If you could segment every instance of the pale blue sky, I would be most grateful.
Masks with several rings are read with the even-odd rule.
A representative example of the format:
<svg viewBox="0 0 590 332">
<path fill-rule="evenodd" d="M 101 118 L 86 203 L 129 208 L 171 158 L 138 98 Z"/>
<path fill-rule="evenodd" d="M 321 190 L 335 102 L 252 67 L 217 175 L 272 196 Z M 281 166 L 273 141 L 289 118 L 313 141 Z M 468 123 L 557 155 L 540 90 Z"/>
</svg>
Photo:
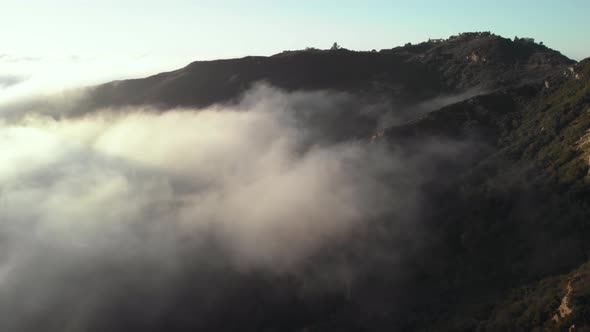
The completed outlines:
<svg viewBox="0 0 590 332">
<path fill-rule="evenodd" d="M 490 31 L 508 37 L 515 35 L 533 37 L 577 60 L 590 56 L 590 23 L 588 19 L 590 0 L 534 0 L 455 1 L 415 0 L 314 1 L 306 0 L 273 1 L 171 0 L 162 1 L 110 0 L 93 1 L 75 0 L 0 0 L 0 54 L 6 53 L 23 56 L 66 56 L 99 57 L 103 56 L 146 57 L 177 63 L 201 59 L 223 58 L 250 55 L 269 55 L 287 49 L 299 49 L 309 46 L 327 48 L 335 41 L 348 48 L 360 50 L 389 48 L 406 43 L 441 37 L 465 31 Z"/>
</svg>

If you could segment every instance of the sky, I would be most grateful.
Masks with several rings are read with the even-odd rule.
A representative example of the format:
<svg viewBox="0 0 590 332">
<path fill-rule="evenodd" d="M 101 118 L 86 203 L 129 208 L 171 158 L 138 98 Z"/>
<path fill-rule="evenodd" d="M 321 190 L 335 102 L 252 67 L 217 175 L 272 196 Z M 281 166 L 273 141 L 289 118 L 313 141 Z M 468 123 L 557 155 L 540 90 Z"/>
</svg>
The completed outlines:
<svg viewBox="0 0 590 332">
<path fill-rule="evenodd" d="M 482 150 L 481 145 L 440 139 L 406 143 L 394 150 L 356 138 L 350 142 L 331 142 L 334 119 L 348 119 L 341 114 L 384 114 L 373 105 L 359 110 L 353 95 L 326 91 L 289 93 L 264 85 L 251 88 L 237 105 L 217 106 L 202 110 L 178 109 L 157 112 L 149 106 L 119 109 L 100 109 L 82 117 L 67 116 L 67 111 L 82 107 L 84 90 L 74 88 L 116 79 L 139 77 L 178 68 L 197 60 L 272 54 L 307 47 L 328 48 L 334 42 L 353 50 L 383 49 L 469 31 L 490 31 L 508 37 L 533 37 L 577 60 L 590 55 L 590 27 L 584 16 L 590 12 L 590 1 L 489 1 L 301 0 L 285 1 L 91 0 L 0 0 L 0 331 L 38 331 L 28 324 L 67 325 L 59 331 L 85 331 L 152 318 L 187 307 L 200 321 L 216 307 L 249 293 L 242 285 L 258 285 L 258 269 L 236 287 L 229 272 L 257 268 L 270 272 L 268 280 L 328 289 L 321 298 L 335 289 L 349 292 L 356 275 L 387 266 L 387 271 L 401 271 L 411 259 L 402 254 L 423 251 L 421 243 L 432 238 L 415 219 L 429 209 L 420 193 L 425 184 L 437 186 L 443 166 Z M 381 226 L 370 232 L 362 226 L 377 220 L 388 220 L 386 237 L 392 235 L 392 243 L 381 241 Z M 375 243 L 347 242 L 352 234 L 378 239 Z M 352 248 L 333 259 L 317 250 L 329 244 L 330 253 Z M 387 284 L 395 295 L 406 273 Z M 458 97 L 425 101 L 420 109 Z M 291 270 L 294 277 L 282 278 L 279 272 Z M 307 264 L 318 256 L 318 267 Z M 213 239 L 219 250 L 206 245 Z M 227 258 L 231 266 L 218 265 Z M 298 299 L 307 294 L 296 289 Z"/>
<path fill-rule="evenodd" d="M 249 55 L 271 55 L 282 51 L 308 47 L 327 48 L 335 41 L 346 48 L 357 50 L 383 49 L 434 38 L 445 38 L 464 31 L 489 31 L 507 37 L 532 37 L 576 60 L 590 56 L 590 27 L 585 16 L 590 10 L 590 0 L 538 1 L 456 1 L 415 0 L 313 1 L 308 0 L 258 1 L 228 0 L 224 1 L 196 0 L 139 1 L 133 0 L 107 0 L 99 1 L 77 0 L 0 0 L 0 74 L 11 75 L 16 72 L 44 70 L 63 72 L 61 65 L 72 65 L 77 69 L 69 71 L 71 75 L 91 77 L 86 83 L 151 74 L 160 71 L 176 69 L 196 60 L 238 57 Z"/>
</svg>

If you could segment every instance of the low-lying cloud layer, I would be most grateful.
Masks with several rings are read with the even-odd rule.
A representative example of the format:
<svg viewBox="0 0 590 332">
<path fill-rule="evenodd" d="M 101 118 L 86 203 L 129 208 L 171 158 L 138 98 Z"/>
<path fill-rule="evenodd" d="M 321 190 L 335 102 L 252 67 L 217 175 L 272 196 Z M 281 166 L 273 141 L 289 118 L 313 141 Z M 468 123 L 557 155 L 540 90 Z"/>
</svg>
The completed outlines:
<svg viewBox="0 0 590 332">
<path fill-rule="evenodd" d="M 36 330 L 41 326 L 58 331 L 123 330 L 127 327 L 158 329 L 154 323 L 188 320 L 187 328 L 210 327 L 210 312 L 223 313 L 244 302 L 233 294 L 243 292 L 235 286 L 226 299 L 223 294 L 230 285 L 254 282 L 241 274 L 264 270 L 265 275 L 294 276 L 305 286 L 288 287 L 289 291 L 314 287 L 305 275 L 314 272 L 316 278 L 327 280 L 331 287 L 349 287 L 360 264 L 371 259 L 315 264 L 309 262 L 325 248 L 337 248 L 364 231 L 373 220 L 389 217 L 388 227 L 400 227 L 418 213 L 418 186 L 437 172 L 429 162 L 432 158 L 452 158 L 462 152 L 463 145 L 431 142 L 417 147 L 417 153 L 407 155 L 366 139 L 342 140 L 329 131 L 339 131 L 340 105 L 350 105 L 350 96 L 325 92 L 289 93 L 261 85 L 246 94 L 240 103 L 201 110 L 187 109 L 158 110 L 148 107 L 94 110 L 82 116 L 48 116 L 46 110 L 29 110 L 16 117 L 9 113 L 0 123 L 0 313 L 12 312 L 0 317 L 0 330 L 15 331 Z M 397 262 L 396 252 L 388 252 L 388 266 Z M 365 114 L 375 110 L 360 106 L 356 111 Z M 270 288 L 264 296 L 274 296 Z M 219 300 L 200 300 L 211 296 Z M 198 298 L 185 299 L 190 293 Z"/>
<path fill-rule="evenodd" d="M 6 313 L 12 305 L 16 314 L 0 318 L 0 328 L 12 330 L 56 320 L 65 324 L 58 329 L 65 331 L 85 330 L 101 316 L 99 307 L 110 304 L 124 280 L 140 284 L 143 291 L 155 287 L 167 294 L 175 291 L 174 281 L 190 267 L 179 261 L 223 261 L 223 257 L 237 270 L 259 269 L 278 272 L 292 270 L 321 248 L 344 239 L 366 221 L 384 214 L 391 206 L 392 192 L 382 180 L 396 162 L 378 145 L 370 145 L 365 141 L 315 143 L 317 129 L 312 132 L 290 108 L 289 98 L 304 99 L 265 87 L 248 95 L 241 104 L 202 110 L 178 109 L 161 112 L 148 107 L 95 111 L 84 116 L 55 118 L 30 111 L 17 119 L 5 118 L 0 127 L 0 221 L 0 246 L 0 312 Z M 84 291 L 67 282 L 72 278 L 95 278 Z M 212 240 L 221 255 L 202 245 Z M 152 276 L 145 277 L 138 272 L 128 272 L 132 265 Z"/>
<path fill-rule="evenodd" d="M 286 251 L 297 257 L 298 247 L 310 248 L 323 237 L 348 228 L 378 209 L 367 197 L 382 197 L 386 191 L 376 178 L 386 159 L 378 159 L 379 149 L 369 147 L 361 141 L 320 146 L 311 145 L 306 138 L 306 133 L 286 111 L 268 108 L 262 101 L 248 109 L 174 110 L 158 113 L 147 108 L 96 112 L 81 118 L 56 120 L 46 117 L 32 115 L 16 123 L 4 123 L 2 145 L 3 163 L 0 177 L 5 185 L 3 201 L 12 208 L 1 211 L 5 220 L 25 219 L 43 227 L 75 230 L 90 227 L 117 227 L 146 219 L 163 220 L 174 226 L 195 227 L 213 223 L 225 228 L 239 245 L 241 254 L 272 257 Z M 157 206 L 164 215 L 153 215 L 151 208 Z M 293 241 L 288 250 L 279 247 Z M 28 202 L 36 202 L 28 208 L 24 208 Z M 27 216 L 20 216 L 25 209 Z"/>
</svg>

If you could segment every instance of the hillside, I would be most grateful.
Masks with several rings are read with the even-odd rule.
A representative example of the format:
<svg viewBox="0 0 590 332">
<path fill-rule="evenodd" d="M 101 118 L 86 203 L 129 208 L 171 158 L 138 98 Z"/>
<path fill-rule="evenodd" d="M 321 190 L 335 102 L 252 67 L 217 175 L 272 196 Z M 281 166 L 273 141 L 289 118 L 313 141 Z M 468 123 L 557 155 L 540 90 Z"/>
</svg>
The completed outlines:
<svg viewBox="0 0 590 332">
<path fill-rule="evenodd" d="M 198 111 L 214 105 L 241 105 L 255 87 L 254 99 L 276 92 L 283 97 L 291 92 L 328 103 L 328 95 L 337 102 L 319 106 L 297 99 L 293 108 L 296 125 L 312 133 L 302 149 L 333 143 L 363 143 L 396 158 L 389 163 L 377 158 L 364 160 L 355 175 L 372 166 L 381 170 L 378 184 L 394 189 L 392 197 L 362 197 L 369 202 L 387 200 L 392 209 L 372 215 L 360 227 L 339 242 L 326 241 L 290 273 L 233 267 L 230 257 L 214 235 L 198 244 L 198 264 L 181 255 L 188 267 L 175 279 L 180 286 L 150 322 L 138 308 L 138 299 L 122 296 L 115 307 L 100 309 L 126 313 L 110 322 L 97 322 L 92 330 L 191 331 L 195 330 L 232 331 L 561 331 L 575 325 L 575 331 L 589 330 L 590 258 L 590 58 L 577 63 L 552 49 L 528 39 L 508 39 L 493 34 L 477 32 L 371 52 L 360 52 L 343 49 L 287 51 L 273 56 L 194 62 L 184 68 L 139 79 L 112 82 L 90 88 L 74 118 L 101 108 L 148 105 L 165 114 L 177 106 Z M 150 293 L 130 287 L 130 294 L 150 299 Z M 251 207 L 266 204 L 265 197 L 252 197 Z M 297 186 L 297 178 L 288 184 Z M 287 185 L 280 192 L 290 192 Z"/>
<path fill-rule="evenodd" d="M 429 222 L 449 240 L 433 251 L 438 253 L 431 259 L 452 260 L 453 267 L 432 276 L 436 280 L 454 280 L 447 292 L 454 295 L 456 302 L 466 301 L 434 323 L 441 330 L 498 330 L 498 324 L 502 324 L 502 330 L 519 331 L 525 323 L 525 331 L 540 328 L 547 322 L 538 318 L 551 308 L 536 304 L 528 308 L 525 316 L 512 316 L 513 322 L 502 313 L 489 317 L 488 308 L 509 288 L 532 282 L 540 277 L 564 273 L 588 260 L 590 249 L 587 244 L 588 232 L 588 156 L 585 142 L 590 124 L 590 88 L 588 60 L 548 77 L 548 85 L 535 85 L 481 96 L 435 111 L 416 121 L 387 130 L 384 135 L 393 139 L 431 135 L 439 137 L 482 137 L 488 144 L 488 148 L 475 164 L 459 174 L 445 189 L 433 188 L 441 191 L 434 199 L 439 206 Z M 580 328 L 587 324 L 583 315 L 568 322 Z M 543 291 L 527 295 L 527 301 L 542 301 Z M 548 330 L 557 329 L 557 325 L 548 324 Z M 505 310 L 497 305 L 495 310 Z"/>
</svg>

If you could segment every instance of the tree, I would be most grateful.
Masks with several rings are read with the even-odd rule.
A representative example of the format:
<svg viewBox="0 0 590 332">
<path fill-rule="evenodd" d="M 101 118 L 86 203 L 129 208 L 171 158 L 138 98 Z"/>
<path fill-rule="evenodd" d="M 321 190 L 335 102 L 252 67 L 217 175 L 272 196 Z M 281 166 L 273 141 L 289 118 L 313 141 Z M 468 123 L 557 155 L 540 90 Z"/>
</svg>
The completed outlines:
<svg viewBox="0 0 590 332">
<path fill-rule="evenodd" d="M 341 46 L 336 43 L 338 42 L 334 42 L 334 43 L 331 48 L 330 50 L 337 50 L 341 48 Z"/>
</svg>

